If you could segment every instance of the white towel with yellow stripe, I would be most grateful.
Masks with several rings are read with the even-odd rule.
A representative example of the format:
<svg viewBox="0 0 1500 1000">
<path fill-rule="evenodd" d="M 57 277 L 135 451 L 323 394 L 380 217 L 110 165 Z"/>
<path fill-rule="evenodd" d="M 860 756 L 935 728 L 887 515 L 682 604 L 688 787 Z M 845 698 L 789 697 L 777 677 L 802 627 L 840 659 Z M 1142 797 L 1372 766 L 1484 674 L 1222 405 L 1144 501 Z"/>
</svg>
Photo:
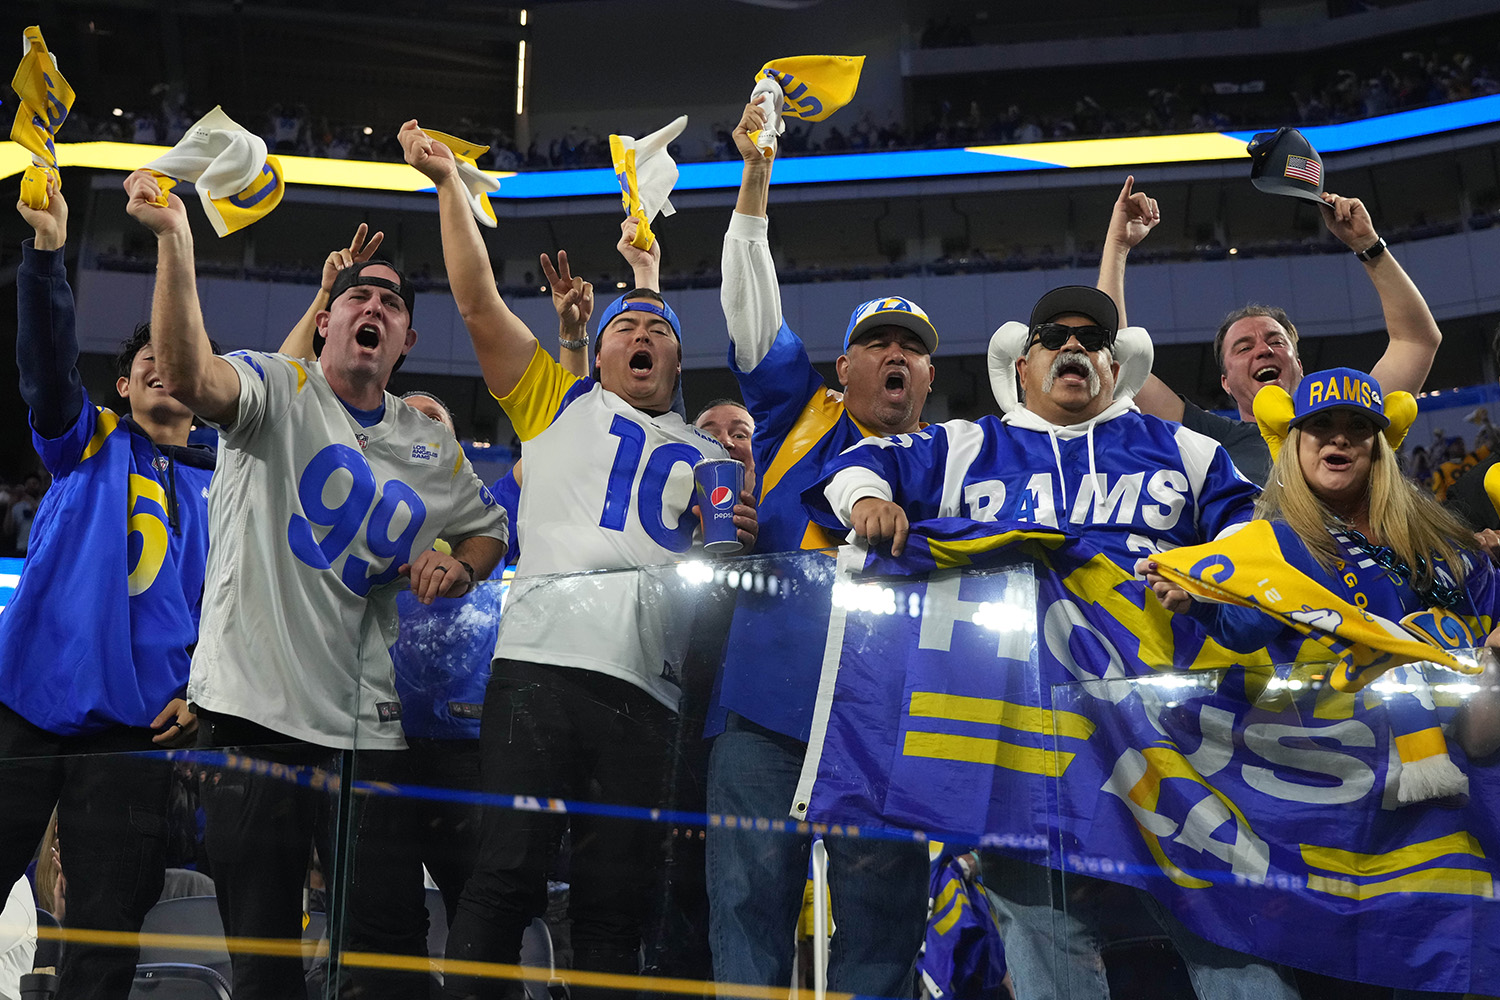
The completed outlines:
<svg viewBox="0 0 1500 1000">
<path fill-rule="evenodd" d="M 278 205 L 284 193 L 284 173 L 277 157 L 268 154 L 265 140 L 243 128 L 217 106 L 195 123 L 172 149 L 144 166 L 161 181 L 161 204 L 165 204 L 166 194 L 176 180 L 194 184 L 209 220 L 221 238 L 264 217 Z"/>
<path fill-rule="evenodd" d="M 23 57 L 11 83 L 19 99 L 10 138 L 32 154 L 32 164 L 23 171 L 20 193 L 20 200 L 33 210 L 45 210 L 48 205 L 47 185 L 49 179 L 62 187 L 55 147 L 55 135 L 68 115 L 75 98 L 74 92 L 58 67 L 56 56 L 48 50 L 38 26 L 30 26 L 23 32 Z"/>
<path fill-rule="evenodd" d="M 688 120 L 686 116 L 680 116 L 664 127 L 640 139 L 614 134 L 609 137 L 613 167 L 621 187 L 622 204 L 627 215 L 636 217 L 639 223 L 633 245 L 639 249 L 649 250 L 655 238 L 649 224 L 660 215 L 669 216 L 676 213 L 668 198 L 679 176 L 678 167 L 667 149 L 685 129 Z"/>
<path fill-rule="evenodd" d="M 426 133 L 431 139 L 443 143 L 453 153 L 457 166 L 457 173 L 466 190 L 471 210 L 478 222 L 491 228 L 497 227 L 497 219 L 489 198 L 490 193 L 498 191 L 501 185 L 499 180 L 481 170 L 477 165 L 477 159 L 489 151 L 490 146 L 477 144 L 440 131 L 427 129 Z"/>
</svg>

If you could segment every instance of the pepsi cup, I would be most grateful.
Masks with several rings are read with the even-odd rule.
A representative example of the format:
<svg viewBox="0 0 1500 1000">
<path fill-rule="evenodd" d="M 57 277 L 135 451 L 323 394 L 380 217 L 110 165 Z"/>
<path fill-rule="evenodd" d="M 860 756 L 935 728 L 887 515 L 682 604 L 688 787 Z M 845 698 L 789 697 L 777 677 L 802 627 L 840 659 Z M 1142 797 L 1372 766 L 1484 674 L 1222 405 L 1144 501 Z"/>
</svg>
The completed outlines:
<svg viewBox="0 0 1500 1000">
<path fill-rule="evenodd" d="M 734 554 L 740 552 L 742 547 L 734 521 L 734 510 L 745 482 L 744 464 L 734 459 L 709 459 L 698 462 L 693 469 L 696 495 L 702 525 L 705 551 L 712 554 Z"/>
</svg>

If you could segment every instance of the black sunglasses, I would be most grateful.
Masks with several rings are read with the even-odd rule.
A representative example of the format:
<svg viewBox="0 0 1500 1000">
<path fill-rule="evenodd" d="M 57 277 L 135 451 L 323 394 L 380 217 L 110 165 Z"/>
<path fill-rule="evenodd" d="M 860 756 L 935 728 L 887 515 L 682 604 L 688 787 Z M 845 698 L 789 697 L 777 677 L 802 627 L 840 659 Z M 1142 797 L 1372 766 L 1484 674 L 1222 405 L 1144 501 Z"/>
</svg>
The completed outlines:
<svg viewBox="0 0 1500 1000">
<path fill-rule="evenodd" d="M 1071 337 L 1075 337 L 1086 352 L 1094 352 L 1106 347 L 1112 347 L 1115 337 L 1114 332 L 1096 325 L 1076 327 L 1053 323 L 1043 323 L 1032 328 L 1028 348 L 1039 341 L 1044 348 L 1050 350 L 1057 350 L 1063 347 Z"/>
</svg>

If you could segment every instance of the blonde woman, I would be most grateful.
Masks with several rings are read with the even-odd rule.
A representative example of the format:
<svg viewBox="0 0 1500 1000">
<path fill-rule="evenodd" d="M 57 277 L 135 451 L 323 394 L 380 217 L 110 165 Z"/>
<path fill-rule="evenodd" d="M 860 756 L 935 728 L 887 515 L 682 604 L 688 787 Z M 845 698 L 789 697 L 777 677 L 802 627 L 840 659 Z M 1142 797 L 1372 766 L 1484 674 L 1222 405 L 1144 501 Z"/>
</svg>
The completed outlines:
<svg viewBox="0 0 1500 1000">
<path fill-rule="evenodd" d="M 1256 399 L 1256 416 L 1274 457 L 1272 473 L 1257 506 L 1257 517 L 1284 523 L 1295 534 L 1307 558 L 1288 553 L 1294 565 L 1336 595 L 1394 622 L 1417 610 L 1441 608 L 1469 620 L 1500 621 L 1500 582 L 1489 560 L 1476 548 L 1472 530 L 1402 475 L 1395 450 L 1416 412 L 1409 394 L 1393 393 L 1388 405 L 1371 376 L 1345 367 L 1306 375 L 1293 397 L 1277 387 L 1266 387 Z M 1251 608 L 1194 602 L 1186 592 L 1157 572 L 1157 564 L 1148 557 L 1137 566 L 1166 608 L 1198 618 L 1222 643 L 1240 651 L 1260 648 L 1276 638 L 1284 628 L 1276 619 Z M 1484 691 L 1459 714 L 1457 735 L 1471 758 L 1500 750 L 1500 708 L 1492 690 L 1494 669 L 1489 669 Z M 1473 639 L 1486 645 L 1500 645 L 1500 628 Z"/>
</svg>

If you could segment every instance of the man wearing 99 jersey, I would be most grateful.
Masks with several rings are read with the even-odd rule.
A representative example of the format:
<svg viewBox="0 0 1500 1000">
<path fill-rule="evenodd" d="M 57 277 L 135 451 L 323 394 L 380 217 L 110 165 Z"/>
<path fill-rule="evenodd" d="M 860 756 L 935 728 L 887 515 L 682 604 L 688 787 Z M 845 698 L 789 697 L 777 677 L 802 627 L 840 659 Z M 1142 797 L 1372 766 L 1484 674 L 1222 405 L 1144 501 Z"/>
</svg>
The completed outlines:
<svg viewBox="0 0 1500 1000">
<path fill-rule="evenodd" d="M 73 298 L 63 262 L 68 207 L 59 190 L 50 187 L 46 210 L 17 207 L 36 234 L 25 246 L 18 276 L 17 350 L 22 396 L 31 410 L 33 443 L 54 480 L 36 516 L 28 559 L 15 595 L 0 618 L 0 803 L 0 868 L 7 886 L 25 870 L 55 804 L 67 842 L 69 925 L 80 929 L 135 932 L 162 890 L 170 773 L 166 764 L 125 753 L 189 743 L 196 721 L 183 698 L 198 621 L 208 540 L 207 497 L 214 460 L 211 449 L 187 446 L 192 413 L 161 389 L 146 327 L 138 328 L 119 354 L 117 390 L 130 409 L 123 417 L 92 403 L 78 376 Z M 138 950 L 76 940 L 69 947 L 59 991 L 67 997 L 126 997 L 131 988 Z"/>
<path fill-rule="evenodd" d="M 571 376 L 552 360 L 501 299 L 450 150 L 409 121 L 399 133 L 407 161 L 431 179 L 437 188 L 446 270 L 489 388 L 510 417 L 524 445 L 519 514 L 523 551 L 505 611 L 483 712 L 481 780 L 487 793 L 594 799 L 617 805 L 659 807 L 677 705 L 689 624 L 670 614 L 653 574 L 630 569 L 671 561 L 694 547 L 692 466 L 703 458 L 725 458 L 724 448 L 670 410 L 681 360 L 678 318 L 654 291 L 630 291 L 602 311 L 596 345 L 596 379 Z M 578 814 L 571 818 L 570 911 L 576 968 L 613 973 L 637 972 L 642 922 L 662 836 L 652 824 Z M 447 947 L 447 958 L 516 963 L 525 926 L 546 907 L 546 880 L 568 816 L 492 809 L 483 820 L 479 863 L 462 896 Z M 449 971 L 444 988 L 454 997 L 503 995 L 505 984 Z M 742 542 L 754 543 L 755 515 L 747 492 L 735 509 Z M 558 582 L 537 577 L 588 570 L 621 570 Z"/>
<path fill-rule="evenodd" d="M 295 765 L 327 763 L 330 748 L 361 750 L 362 777 L 381 767 L 381 752 L 405 747 L 389 649 L 396 637 L 395 592 L 408 580 L 418 600 L 461 596 L 495 567 L 505 548 L 506 519 L 450 434 L 384 391 L 391 375 L 417 337 L 410 324 L 415 292 L 396 270 L 384 262 L 365 260 L 340 271 L 316 320 L 318 363 L 251 351 L 216 357 L 210 348 L 196 294 L 191 235 L 182 201 L 170 194 L 163 207 L 155 178 L 139 170 L 126 180 L 130 213 L 158 237 L 158 269 L 153 308 L 153 338 L 159 374 L 170 393 L 221 431 L 219 464 L 210 508 L 210 547 L 200 641 L 194 655 L 188 694 L 201 718 L 200 743 L 209 745 L 310 744 L 270 758 Z M 319 798 L 290 783 L 224 771 L 209 795 L 207 843 L 228 935 L 292 939 L 300 936 L 300 892 L 312 834 L 318 822 Z M 240 1000 L 298 995 L 303 988 L 300 956 L 233 955 L 233 993 Z M 440 535 L 452 544 L 451 555 L 432 550 Z"/>
</svg>

